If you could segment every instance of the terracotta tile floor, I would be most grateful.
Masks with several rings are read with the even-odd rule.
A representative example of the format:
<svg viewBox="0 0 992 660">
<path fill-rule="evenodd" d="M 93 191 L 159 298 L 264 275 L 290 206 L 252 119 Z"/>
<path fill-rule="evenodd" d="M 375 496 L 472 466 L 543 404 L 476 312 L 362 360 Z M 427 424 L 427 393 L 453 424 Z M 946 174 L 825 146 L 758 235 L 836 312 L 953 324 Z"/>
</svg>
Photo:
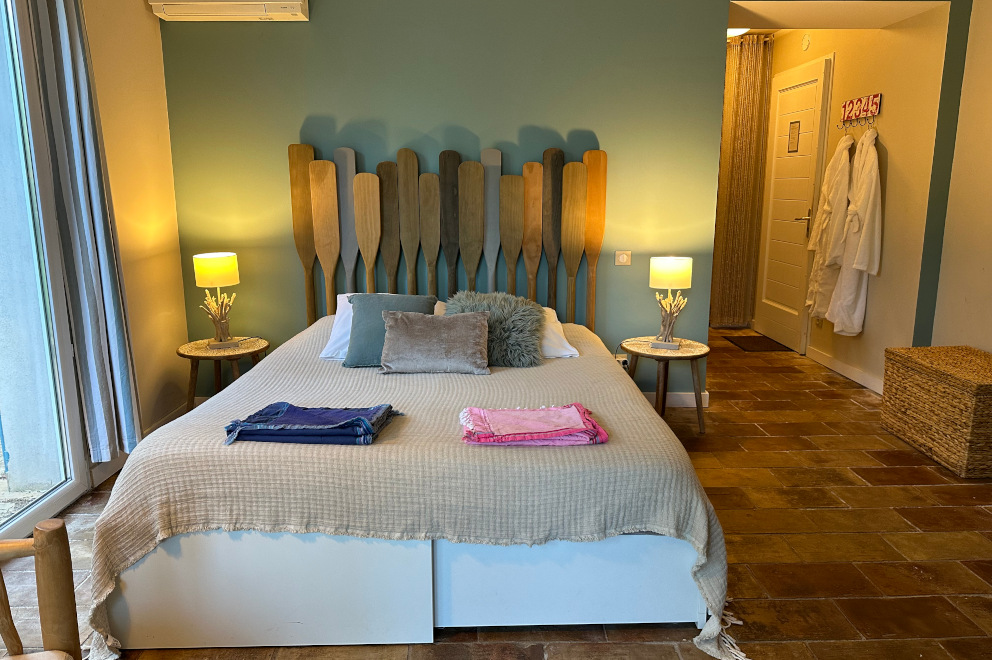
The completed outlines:
<svg viewBox="0 0 992 660">
<path fill-rule="evenodd" d="M 992 480 L 960 480 L 880 428 L 879 396 L 795 353 L 744 353 L 720 336 L 743 331 L 713 331 L 707 383 L 711 395 L 706 435 L 698 435 L 693 409 L 670 409 L 665 418 L 685 444 L 728 535 L 730 608 L 746 623 L 731 630 L 752 659 L 855 660 L 960 660 L 992 657 Z M 688 660 L 705 657 L 689 641 L 697 632 L 691 627 L 646 625 L 438 631 L 436 644 L 419 646 L 198 650 L 129 652 L 125 658 L 146 660 L 363 659 L 377 660 L 656 659 Z M 66 510 L 76 565 L 79 601 L 84 602 L 93 521 L 108 497 L 107 483 Z M 38 638 L 30 565 L 18 560 L 3 567 L 26 645 Z"/>
</svg>

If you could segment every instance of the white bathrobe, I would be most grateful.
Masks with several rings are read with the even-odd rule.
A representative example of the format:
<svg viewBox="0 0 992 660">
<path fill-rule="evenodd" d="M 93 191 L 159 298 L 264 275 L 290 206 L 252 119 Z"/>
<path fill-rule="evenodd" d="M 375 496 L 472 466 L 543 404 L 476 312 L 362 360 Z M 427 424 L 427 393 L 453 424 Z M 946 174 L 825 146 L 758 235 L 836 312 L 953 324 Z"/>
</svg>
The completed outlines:
<svg viewBox="0 0 992 660">
<path fill-rule="evenodd" d="M 844 233 L 846 222 L 850 184 L 850 147 L 854 142 L 853 136 L 845 135 L 840 140 L 825 172 L 819 202 L 819 207 L 811 228 L 808 250 L 814 252 L 814 257 L 808 285 L 806 304 L 809 308 L 811 318 L 825 318 L 840 270 L 844 246 Z"/>
<path fill-rule="evenodd" d="M 837 282 L 825 317 L 834 324 L 834 333 L 842 335 L 853 336 L 862 332 L 865 315 L 868 287 L 868 275 L 878 275 L 880 263 L 882 229 L 881 192 L 877 150 L 875 146 L 877 131 L 869 128 L 859 140 L 852 167 L 852 181 L 846 221 L 843 255 Z"/>
</svg>

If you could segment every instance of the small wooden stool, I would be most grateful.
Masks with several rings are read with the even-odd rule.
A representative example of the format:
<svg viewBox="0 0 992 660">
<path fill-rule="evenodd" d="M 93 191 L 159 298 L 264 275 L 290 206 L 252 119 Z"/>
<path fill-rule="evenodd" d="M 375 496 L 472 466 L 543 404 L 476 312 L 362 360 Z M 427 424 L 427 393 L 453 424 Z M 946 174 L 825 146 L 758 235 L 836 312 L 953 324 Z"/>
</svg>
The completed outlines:
<svg viewBox="0 0 992 660">
<path fill-rule="evenodd" d="M 199 340 L 182 345 L 177 350 L 178 355 L 189 360 L 191 364 L 187 401 L 187 412 L 193 409 L 200 360 L 214 360 L 214 372 L 215 392 L 219 392 L 222 388 L 221 369 L 222 360 L 230 362 L 233 376 L 232 380 L 236 380 L 240 375 L 238 360 L 244 357 L 249 357 L 256 365 L 269 348 L 269 341 L 259 338 L 234 338 L 242 340 L 238 347 L 226 349 L 212 349 L 208 347 L 209 339 Z"/>
<path fill-rule="evenodd" d="M 708 355 L 710 348 L 702 343 L 686 339 L 675 339 L 681 347 L 677 350 L 657 349 L 650 345 L 655 338 L 648 336 L 623 340 L 621 349 L 629 354 L 628 374 L 634 378 L 639 356 L 657 360 L 656 395 L 655 410 L 663 417 L 665 412 L 668 384 L 668 363 L 675 360 L 689 360 L 691 368 L 699 428 L 701 434 L 705 434 L 701 392 L 701 384 L 698 366 L 698 361 Z"/>
</svg>

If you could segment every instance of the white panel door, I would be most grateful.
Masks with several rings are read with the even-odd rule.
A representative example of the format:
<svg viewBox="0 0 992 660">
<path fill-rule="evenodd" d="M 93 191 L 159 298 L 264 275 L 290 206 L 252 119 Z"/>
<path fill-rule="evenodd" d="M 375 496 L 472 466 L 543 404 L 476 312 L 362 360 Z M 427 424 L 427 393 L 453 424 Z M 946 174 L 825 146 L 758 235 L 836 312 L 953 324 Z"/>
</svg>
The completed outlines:
<svg viewBox="0 0 992 660">
<path fill-rule="evenodd" d="M 809 324 L 804 305 L 809 269 L 809 258 L 806 248 L 810 218 L 815 205 L 822 168 L 820 155 L 826 128 L 821 118 L 827 117 L 826 105 L 829 101 L 829 79 L 832 56 L 778 74 L 773 78 L 769 125 L 769 136 L 755 312 L 753 326 L 755 330 L 801 353 L 805 352 Z"/>
</svg>

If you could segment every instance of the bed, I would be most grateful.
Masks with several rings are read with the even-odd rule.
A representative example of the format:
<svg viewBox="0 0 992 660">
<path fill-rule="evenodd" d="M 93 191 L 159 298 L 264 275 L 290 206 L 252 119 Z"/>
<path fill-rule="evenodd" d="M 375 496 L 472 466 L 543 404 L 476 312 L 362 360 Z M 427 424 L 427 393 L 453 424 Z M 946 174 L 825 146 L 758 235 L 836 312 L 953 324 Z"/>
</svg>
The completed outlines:
<svg viewBox="0 0 992 660">
<path fill-rule="evenodd" d="M 596 335 L 584 327 L 566 322 L 563 333 L 581 356 L 546 360 L 538 368 L 492 368 L 492 375 L 430 374 L 379 374 L 376 369 L 351 369 L 318 358 L 334 324 L 334 315 L 320 319 L 280 347 L 221 393 L 144 439 L 129 458 L 96 525 L 93 553 L 91 625 L 96 632 L 91 658 L 111 657 L 115 648 L 157 648 L 415 643 L 432 642 L 435 627 L 611 623 L 692 622 L 702 629 L 696 645 L 715 657 L 730 657 L 721 625 L 726 593 L 726 558 L 721 527 L 682 446 Z M 369 446 L 300 445 L 242 442 L 224 446 L 224 426 L 277 400 L 304 406 L 362 407 L 390 402 L 400 413 Z M 571 447 L 477 447 L 463 444 L 458 413 L 466 406 L 509 408 L 565 404 L 580 401 L 611 436 L 608 444 Z"/>
</svg>

